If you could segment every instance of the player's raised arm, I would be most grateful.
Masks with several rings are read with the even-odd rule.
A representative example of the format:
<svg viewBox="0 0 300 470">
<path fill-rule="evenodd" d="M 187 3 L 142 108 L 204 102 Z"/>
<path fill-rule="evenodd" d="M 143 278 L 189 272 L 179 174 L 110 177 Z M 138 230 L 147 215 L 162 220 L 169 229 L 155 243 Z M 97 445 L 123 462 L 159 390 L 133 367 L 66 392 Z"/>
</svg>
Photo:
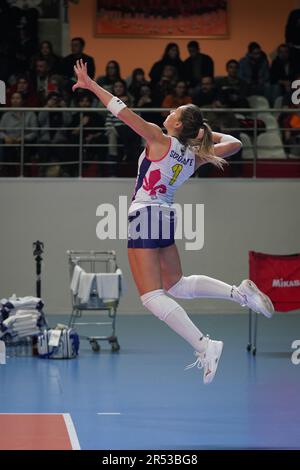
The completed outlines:
<svg viewBox="0 0 300 470">
<path fill-rule="evenodd" d="M 131 110 L 118 98 L 100 86 L 88 76 L 87 69 L 87 64 L 80 59 L 75 63 L 77 64 L 73 67 L 77 77 L 77 82 L 72 88 L 74 92 L 78 88 L 84 88 L 92 91 L 109 111 L 130 127 L 138 134 L 142 137 L 149 143 L 162 141 L 166 138 L 159 127 L 153 123 L 149 123 Z"/>
</svg>

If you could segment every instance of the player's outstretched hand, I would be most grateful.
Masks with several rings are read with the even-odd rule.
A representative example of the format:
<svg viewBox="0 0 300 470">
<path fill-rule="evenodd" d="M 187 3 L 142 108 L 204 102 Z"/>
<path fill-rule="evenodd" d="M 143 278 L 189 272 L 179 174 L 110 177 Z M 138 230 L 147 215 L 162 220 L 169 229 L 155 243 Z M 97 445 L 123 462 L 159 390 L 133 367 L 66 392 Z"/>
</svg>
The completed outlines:
<svg viewBox="0 0 300 470">
<path fill-rule="evenodd" d="M 88 76 L 87 69 L 87 63 L 83 63 L 82 59 L 76 61 L 76 66 L 75 64 L 74 69 L 77 79 L 77 83 L 72 87 L 73 93 L 77 88 L 89 89 L 92 82 L 92 79 Z"/>
</svg>

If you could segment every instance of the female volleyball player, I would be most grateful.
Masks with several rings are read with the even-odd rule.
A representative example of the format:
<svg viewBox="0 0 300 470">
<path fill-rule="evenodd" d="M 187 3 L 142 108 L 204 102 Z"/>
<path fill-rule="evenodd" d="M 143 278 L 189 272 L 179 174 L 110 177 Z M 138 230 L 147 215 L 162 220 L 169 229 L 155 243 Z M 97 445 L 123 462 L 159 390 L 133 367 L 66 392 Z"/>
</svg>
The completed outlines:
<svg viewBox="0 0 300 470">
<path fill-rule="evenodd" d="M 77 76 L 77 82 L 72 89 L 85 88 L 93 92 L 111 112 L 130 127 L 146 141 L 146 148 L 139 157 L 137 178 L 132 203 L 129 210 L 128 253 L 132 273 L 143 304 L 146 308 L 187 341 L 195 349 L 196 361 L 188 367 L 196 366 L 204 369 L 204 384 L 213 380 L 223 348 L 223 342 L 211 340 L 200 331 L 190 319 L 185 311 L 172 297 L 185 299 L 206 297 L 232 300 L 270 318 L 274 310 L 271 300 L 257 288 L 251 280 L 245 280 L 237 287 L 203 275 L 183 276 L 180 260 L 174 240 L 175 215 L 172 206 L 175 190 L 180 186 L 204 163 L 209 162 L 219 167 L 226 163 L 224 159 L 241 149 L 241 142 L 232 136 L 213 132 L 203 119 L 199 107 L 190 104 L 182 106 L 170 112 L 164 123 L 167 134 L 163 133 L 157 125 L 147 122 L 127 107 L 123 102 L 101 87 L 87 75 L 87 65 L 80 60 L 74 68 Z"/>
</svg>

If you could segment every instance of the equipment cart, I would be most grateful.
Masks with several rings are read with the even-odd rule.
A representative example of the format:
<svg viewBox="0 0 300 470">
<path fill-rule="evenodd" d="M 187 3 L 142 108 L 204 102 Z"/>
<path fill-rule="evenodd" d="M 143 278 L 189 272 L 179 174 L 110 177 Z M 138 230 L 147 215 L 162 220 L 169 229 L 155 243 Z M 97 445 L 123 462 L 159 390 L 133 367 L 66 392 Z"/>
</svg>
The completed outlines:
<svg viewBox="0 0 300 470">
<path fill-rule="evenodd" d="M 111 352 L 118 352 L 120 348 L 116 334 L 116 319 L 117 309 L 121 293 L 122 283 L 122 274 L 117 265 L 116 254 L 114 251 L 106 251 L 84 250 L 79 251 L 67 250 L 68 257 L 71 283 L 74 279 L 74 269 L 78 266 L 86 273 L 95 274 L 94 278 L 92 282 L 89 297 L 87 302 L 83 302 L 79 296 L 77 291 L 71 290 L 72 306 L 72 312 L 70 316 L 69 323 L 69 327 L 88 325 L 94 325 L 98 327 L 111 326 L 111 334 L 107 336 L 102 335 L 84 336 L 80 337 L 86 339 L 90 342 L 93 352 L 100 352 L 100 346 L 99 341 L 108 341 L 111 346 Z M 117 291 L 113 298 L 101 298 L 98 292 L 96 276 L 104 273 L 113 273 L 117 276 Z M 77 320 L 81 318 L 84 311 L 108 311 L 108 316 L 110 321 L 80 322 Z"/>
</svg>

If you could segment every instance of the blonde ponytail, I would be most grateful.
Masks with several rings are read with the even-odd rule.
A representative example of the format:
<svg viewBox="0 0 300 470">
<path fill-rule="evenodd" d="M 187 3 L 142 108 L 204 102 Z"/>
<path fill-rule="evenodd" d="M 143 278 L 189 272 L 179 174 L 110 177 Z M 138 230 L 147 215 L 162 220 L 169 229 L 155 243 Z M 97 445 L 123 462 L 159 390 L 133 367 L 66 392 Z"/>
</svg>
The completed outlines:
<svg viewBox="0 0 300 470">
<path fill-rule="evenodd" d="M 201 138 L 189 139 L 187 143 L 188 146 L 195 154 L 200 160 L 201 163 L 210 163 L 222 170 L 224 170 L 224 165 L 228 165 L 228 162 L 224 159 L 215 155 L 214 152 L 214 147 L 212 131 L 210 127 L 207 122 L 203 122 L 203 137 Z"/>
</svg>

